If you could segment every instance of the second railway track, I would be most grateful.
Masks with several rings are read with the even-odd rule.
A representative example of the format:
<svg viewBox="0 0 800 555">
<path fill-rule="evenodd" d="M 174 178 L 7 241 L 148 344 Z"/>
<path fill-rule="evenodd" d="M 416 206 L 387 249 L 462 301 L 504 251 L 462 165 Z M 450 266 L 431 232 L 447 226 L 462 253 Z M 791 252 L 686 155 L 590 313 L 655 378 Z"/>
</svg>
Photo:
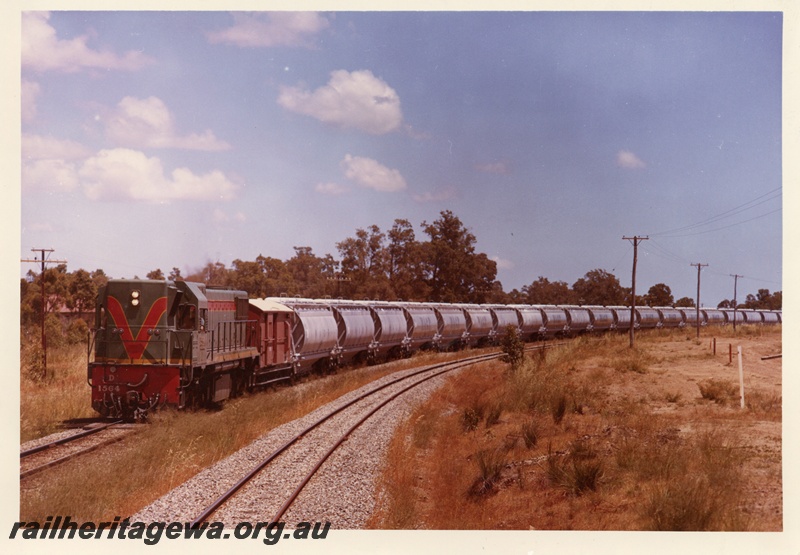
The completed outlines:
<svg viewBox="0 0 800 555">
<path fill-rule="evenodd" d="M 135 431 L 139 425 L 125 424 L 120 420 L 85 428 L 80 432 L 38 445 L 20 452 L 20 480 L 24 479 L 77 457 L 96 450 L 107 445 L 120 441 Z"/>
<path fill-rule="evenodd" d="M 205 470 L 137 514 L 134 519 L 195 522 L 205 520 L 222 522 L 231 527 L 240 522 L 266 522 L 282 520 L 288 523 L 331 521 L 333 528 L 356 528 L 362 526 L 374 508 L 374 476 L 379 472 L 385 450 L 396 426 L 408 413 L 416 401 L 423 399 L 435 389 L 440 374 L 498 357 L 498 352 L 394 374 L 380 379 L 313 412 L 303 418 L 279 427 L 234 455 Z M 290 499 L 301 491 L 293 505 Z M 409 389 L 410 382 L 419 384 Z"/>
</svg>

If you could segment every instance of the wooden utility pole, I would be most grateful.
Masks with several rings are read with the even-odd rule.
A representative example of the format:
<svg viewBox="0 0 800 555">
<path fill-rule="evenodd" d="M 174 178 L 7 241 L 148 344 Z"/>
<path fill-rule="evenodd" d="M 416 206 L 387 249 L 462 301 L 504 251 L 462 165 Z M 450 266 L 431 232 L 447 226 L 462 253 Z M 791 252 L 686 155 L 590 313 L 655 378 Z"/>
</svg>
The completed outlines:
<svg viewBox="0 0 800 555">
<path fill-rule="evenodd" d="M 740 275 L 732 274 L 730 275 L 735 278 L 734 285 L 734 298 L 733 296 L 734 314 L 733 329 L 736 330 L 737 310 L 737 290 L 738 278 L 745 277 Z"/>
<path fill-rule="evenodd" d="M 46 264 L 55 263 L 59 264 L 62 263 L 66 264 L 67 260 L 52 260 L 46 259 L 45 253 L 53 253 L 54 249 L 33 248 L 32 251 L 41 253 L 41 259 L 22 259 L 21 262 L 32 262 L 37 263 L 41 262 L 41 272 L 40 276 L 41 286 L 41 339 L 43 354 L 43 378 L 47 377 L 47 357 L 45 325 L 46 311 L 45 280 L 45 276 Z"/>
<path fill-rule="evenodd" d="M 635 301 L 636 291 L 635 287 L 636 281 L 637 253 L 638 247 L 638 243 L 643 240 L 648 240 L 650 237 L 643 237 L 635 236 L 633 237 L 623 237 L 623 240 L 628 240 L 633 242 L 634 250 L 632 277 L 631 300 L 631 307 L 630 328 L 629 332 L 630 338 L 630 347 L 633 348 L 634 344 L 635 310 L 635 306 L 636 300 Z"/>
<path fill-rule="evenodd" d="M 697 266 L 698 273 L 697 280 L 697 287 L 696 310 L 696 335 L 698 339 L 700 336 L 700 274 L 702 266 L 708 266 L 708 264 L 695 263 L 697 264 L 690 264 L 693 266 Z"/>
</svg>

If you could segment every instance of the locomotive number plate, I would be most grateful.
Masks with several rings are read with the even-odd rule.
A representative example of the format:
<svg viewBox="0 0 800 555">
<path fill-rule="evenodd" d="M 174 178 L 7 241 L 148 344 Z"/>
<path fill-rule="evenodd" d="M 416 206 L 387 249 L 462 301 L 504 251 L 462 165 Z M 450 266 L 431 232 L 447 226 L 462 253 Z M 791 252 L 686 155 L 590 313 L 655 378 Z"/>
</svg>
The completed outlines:
<svg viewBox="0 0 800 555">
<path fill-rule="evenodd" d="M 99 392 L 119 392 L 122 388 L 118 385 L 99 385 L 97 388 Z"/>
</svg>

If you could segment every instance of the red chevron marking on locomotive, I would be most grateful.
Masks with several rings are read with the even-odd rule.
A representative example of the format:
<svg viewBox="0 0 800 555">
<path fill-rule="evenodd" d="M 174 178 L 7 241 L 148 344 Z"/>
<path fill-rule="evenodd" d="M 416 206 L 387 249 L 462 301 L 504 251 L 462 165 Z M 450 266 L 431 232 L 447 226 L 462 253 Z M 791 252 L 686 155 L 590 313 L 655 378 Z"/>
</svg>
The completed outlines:
<svg viewBox="0 0 800 555">
<path fill-rule="evenodd" d="M 115 297 L 108 296 L 108 311 L 116 327 L 122 330 L 121 336 L 125 350 L 131 360 L 140 360 L 150 340 L 150 336 L 147 329 L 155 328 L 162 316 L 166 312 L 167 302 L 167 297 L 161 297 L 156 300 L 151 307 L 142 325 L 134 338 L 122 305 Z"/>
</svg>

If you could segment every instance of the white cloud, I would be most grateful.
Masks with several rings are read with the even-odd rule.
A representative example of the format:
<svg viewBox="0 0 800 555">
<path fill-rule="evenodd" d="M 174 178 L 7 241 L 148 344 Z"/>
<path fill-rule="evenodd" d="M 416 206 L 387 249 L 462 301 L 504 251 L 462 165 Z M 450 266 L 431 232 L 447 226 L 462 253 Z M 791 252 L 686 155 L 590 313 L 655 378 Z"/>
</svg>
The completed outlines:
<svg viewBox="0 0 800 555">
<path fill-rule="evenodd" d="M 507 270 L 512 269 L 516 266 L 512 261 L 504 259 L 498 256 L 495 256 L 491 258 L 496 264 L 498 270 Z"/>
<path fill-rule="evenodd" d="M 21 57 L 22 68 L 38 71 L 50 71 L 75 72 L 86 69 L 95 70 L 137 70 L 151 63 L 151 59 L 136 51 L 130 51 L 121 56 L 109 51 L 94 50 L 87 45 L 88 37 L 82 36 L 67 40 L 60 40 L 56 34 L 56 30 L 49 24 L 50 12 L 22 12 Z"/>
<path fill-rule="evenodd" d="M 364 187 L 383 192 L 396 192 L 406 189 L 407 185 L 404 179 L 398 170 L 388 168 L 379 163 L 375 160 L 363 157 L 357 157 L 347 154 L 341 164 L 345 172 L 346 177 L 351 180 Z"/>
<path fill-rule="evenodd" d="M 79 180 L 75 163 L 59 159 L 38 159 L 23 163 L 21 177 L 24 188 L 45 189 L 66 192 L 75 190 L 79 184 Z"/>
<path fill-rule="evenodd" d="M 161 161 L 156 157 L 148 158 L 143 152 L 121 149 L 103 150 L 85 162 L 79 172 L 86 196 L 93 200 L 141 200 L 155 202 L 165 202 L 175 200 L 200 200 L 207 201 L 232 199 L 238 187 L 219 171 L 213 171 L 204 175 L 196 175 L 187 168 L 174 169 L 169 176 L 165 175 Z"/>
<path fill-rule="evenodd" d="M 619 167 L 630 169 L 646 168 L 646 164 L 632 152 L 624 150 L 621 150 L 617 153 L 616 162 Z"/>
<path fill-rule="evenodd" d="M 87 148 L 76 142 L 35 135 L 26 134 L 22 136 L 21 146 L 22 154 L 22 185 L 27 188 L 46 189 L 60 191 L 71 191 L 77 188 L 79 183 L 76 163 L 91 154 Z"/>
<path fill-rule="evenodd" d="M 338 196 L 349 192 L 349 188 L 343 185 L 337 183 L 329 182 L 327 183 L 320 183 L 315 186 L 315 191 L 322 194 L 334 196 Z"/>
<path fill-rule="evenodd" d="M 171 148 L 208 151 L 217 151 L 230 149 L 230 145 L 217 139 L 211 131 L 207 130 L 200 134 L 181 136 L 175 131 L 174 118 L 165 104 L 161 99 L 152 96 L 145 99 L 126 97 L 119 102 L 115 111 L 106 120 L 106 135 L 118 145 L 143 148 Z"/>
<path fill-rule="evenodd" d="M 45 160 L 62 159 L 73 160 L 87 158 L 90 154 L 89 149 L 79 143 L 73 141 L 56 139 L 55 138 L 29 134 L 23 134 L 21 143 L 23 160 Z"/>
<path fill-rule="evenodd" d="M 374 135 L 384 134 L 399 129 L 402 123 L 402 114 L 398 95 L 390 86 L 367 70 L 349 72 L 345 70 L 332 71 L 328 84 L 317 89 L 312 92 L 300 87 L 287 87 L 282 89 L 277 102 L 288 110 L 315 118 L 323 122 L 341 127 L 358 129 Z"/>
<path fill-rule="evenodd" d="M 21 85 L 21 113 L 22 121 L 29 122 L 34 120 L 37 113 L 37 101 L 42 89 L 39 84 L 35 82 L 23 79 Z"/>
<path fill-rule="evenodd" d="M 315 12 L 270 12 L 268 13 L 234 13 L 234 26 L 225 29 L 208 33 L 208 40 L 213 43 L 229 43 L 242 47 L 256 47 L 293 46 L 309 47 L 313 46 L 312 38 L 330 25 L 327 18 Z"/>
</svg>

